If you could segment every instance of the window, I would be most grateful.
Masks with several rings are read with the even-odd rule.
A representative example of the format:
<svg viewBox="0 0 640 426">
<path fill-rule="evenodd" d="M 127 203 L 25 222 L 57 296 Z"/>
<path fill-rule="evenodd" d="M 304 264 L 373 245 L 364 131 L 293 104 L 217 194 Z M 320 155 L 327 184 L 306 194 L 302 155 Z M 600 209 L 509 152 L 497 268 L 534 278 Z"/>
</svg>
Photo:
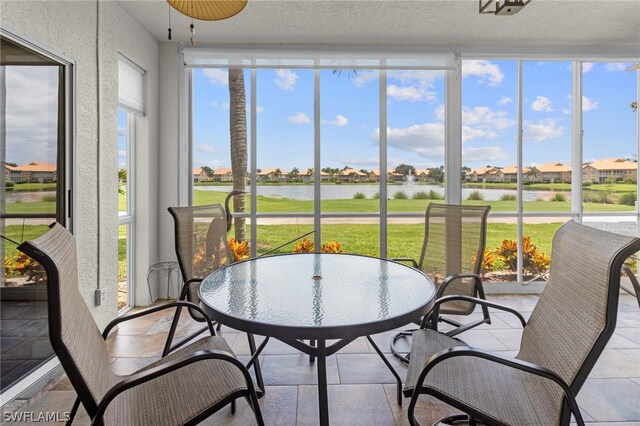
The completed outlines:
<svg viewBox="0 0 640 426">
<path fill-rule="evenodd" d="M 67 207 L 67 192 L 70 186 L 66 155 L 69 151 L 70 137 L 67 92 L 72 70 L 69 63 L 34 46 L 24 44 L 3 32 L 0 42 L 0 83 L 2 90 L 0 153 L 0 234 L 12 241 L 0 239 L 0 254 L 5 266 L 0 274 L 0 298 L 2 317 L 3 352 L 0 384 L 3 392 L 54 355 L 45 332 L 47 328 L 46 293 L 46 275 L 43 268 L 18 251 L 15 244 L 38 237 L 48 230 L 48 225 L 54 220 L 69 226 L 71 217 Z"/>
<path fill-rule="evenodd" d="M 118 294 L 118 310 L 122 311 L 134 305 L 133 295 L 134 284 L 133 279 L 135 275 L 133 269 L 134 263 L 135 207 L 135 193 L 134 189 L 135 177 L 135 152 L 136 124 L 137 116 L 144 116 L 144 71 L 127 59 L 121 56 L 118 62 L 118 98 L 119 102 L 118 117 L 118 160 L 117 167 L 118 197 L 118 274 L 117 278 Z"/>
</svg>

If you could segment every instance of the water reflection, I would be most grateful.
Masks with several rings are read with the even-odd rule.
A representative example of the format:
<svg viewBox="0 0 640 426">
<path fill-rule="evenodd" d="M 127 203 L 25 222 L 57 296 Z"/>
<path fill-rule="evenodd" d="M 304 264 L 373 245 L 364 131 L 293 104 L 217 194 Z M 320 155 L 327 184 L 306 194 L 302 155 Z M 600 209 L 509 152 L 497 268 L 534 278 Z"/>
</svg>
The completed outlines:
<svg viewBox="0 0 640 426">
<path fill-rule="evenodd" d="M 322 277 L 322 256 L 315 253 L 313 261 L 313 272 L 314 270 L 312 295 L 313 305 L 313 320 L 315 325 L 322 325 L 324 318 L 324 310 L 322 302 L 323 297 L 322 288 L 322 278 L 318 279 L 318 277 Z"/>
<path fill-rule="evenodd" d="M 388 270 L 389 266 L 389 263 L 385 261 L 380 261 L 379 279 L 378 288 L 379 311 L 378 318 L 385 318 L 389 316 L 389 311 L 390 297 L 388 283 L 389 274 Z"/>
</svg>

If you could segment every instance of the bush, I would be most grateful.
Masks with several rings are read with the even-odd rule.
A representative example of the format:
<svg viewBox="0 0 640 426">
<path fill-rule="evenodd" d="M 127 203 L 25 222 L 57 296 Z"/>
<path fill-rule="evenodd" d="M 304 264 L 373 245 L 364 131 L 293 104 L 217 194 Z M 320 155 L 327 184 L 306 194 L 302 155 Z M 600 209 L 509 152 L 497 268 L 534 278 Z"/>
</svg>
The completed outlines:
<svg viewBox="0 0 640 426">
<path fill-rule="evenodd" d="M 47 202 L 55 202 L 56 200 L 56 195 L 54 194 L 50 194 L 42 197 L 42 201 Z"/>
<path fill-rule="evenodd" d="M 550 258 L 544 253 L 538 250 L 536 246 L 531 241 L 531 236 L 524 236 L 522 241 L 523 249 L 523 270 L 533 275 L 537 275 L 547 271 L 550 265 Z M 497 259 L 501 260 L 506 268 L 511 271 L 517 271 L 517 261 L 518 255 L 516 242 L 512 240 L 503 240 L 501 246 L 496 249 Z"/>
<path fill-rule="evenodd" d="M 619 204 L 633 206 L 635 206 L 636 200 L 637 200 L 636 193 L 631 192 L 627 193 L 622 193 L 619 199 Z"/>
<path fill-rule="evenodd" d="M 333 242 L 328 242 L 324 244 L 321 248 L 321 252 L 324 253 L 342 253 L 343 251 L 342 247 L 340 242 L 335 241 L 331 241 Z"/>
<path fill-rule="evenodd" d="M 473 191 L 468 195 L 467 200 L 471 201 L 473 200 L 480 201 L 484 200 L 484 197 L 481 192 L 477 191 Z"/>
<path fill-rule="evenodd" d="M 373 199 L 380 199 L 380 195 L 378 191 L 373 195 Z"/>
<path fill-rule="evenodd" d="M 407 194 L 403 191 L 398 191 L 394 193 L 393 198 L 396 199 L 408 199 L 408 198 Z"/>
<path fill-rule="evenodd" d="M 503 194 L 500 199 L 502 201 L 516 201 L 517 198 L 515 194 Z"/>
<path fill-rule="evenodd" d="M 356 192 L 353 196 L 353 199 L 366 199 L 366 195 L 364 193 L 360 192 Z"/>
<path fill-rule="evenodd" d="M 633 184 L 635 185 L 637 183 L 635 179 L 625 179 L 623 183 L 628 184 Z"/>
<path fill-rule="evenodd" d="M 7 180 L 5 182 L 5 189 L 8 190 L 13 190 L 15 183 L 11 181 Z"/>
<path fill-rule="evenodd" d="M 555 202 L 565 202 L 567 201 L 567 197 L 562 193 L 556 193 L 551 197 L 550 201 Z"/>
<path fill-rule="evenodd" d="M 592 185 L 593 183 L 593 181 L 589 180 L 583 180 L 582 183 L 582 187 L 588 187 Z"/>
<path fill-rule="evenodd" d="M 44 267 L 36 261 L 25 254 L 20 252 L 13 259 L 5 255 L 4 263 L 5 277 L 14 277 L 21 276 L 27 279 L 28 282 L 39 284 L 45 281 L 47 277 Z"/>
<path fill-rule="evenodd" d="M 429 199 L 429 194 L 425 191 L 418 191 L 412 195 L 412 199 L 417 200 L 425 200 Z"/>
<path fill-rule="evenodd" d="M 439 193 L 434 190 L 430 190 L 428 196 L 430 200 L 444 200 L 444 195 L 439 194 Z"/>
<path fill-rule="evenodd" d="M 304 238 L 301 242 L 296 245 L 293 250 L 293 253 L 313 253 L 314 251 L 314 242 L 312 242 L 306 238 Z"/>
<path fill-rule="evenodd" d="M 615 202 L 614 198 L 612 197 L 610 192 L 600 191 L 589 191 L 584 193 L 583 194 L 583 201 L 585 202 L 605 204 L 614 204 Z"/>
</svg>

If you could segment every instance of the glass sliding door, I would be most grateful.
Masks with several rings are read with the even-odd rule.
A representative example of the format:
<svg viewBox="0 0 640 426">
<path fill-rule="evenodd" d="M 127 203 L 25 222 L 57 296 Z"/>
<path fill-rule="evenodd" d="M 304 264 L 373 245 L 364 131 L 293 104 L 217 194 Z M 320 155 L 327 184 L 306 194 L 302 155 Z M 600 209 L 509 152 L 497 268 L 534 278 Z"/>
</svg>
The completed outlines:
<svg viewBox="0 0 640 426">
<path fill-rule="evenodd" d="M 122 109 L 118 109 L 118 167 L 117 171 L 118 187 L 118 301 L 118 310 L 121 311 L 133 305 L 131 297 L 132 293 L 132 260 L 133 246 L 132 241 L 134 217 L 133 212 L 133 187 L 132 183 L 133 175 L 133 144 L 135 137 L 135 116 Z"/>
<path fill-rule="evenodd" d="M 46 297 L 46 275 L 42 266 L 17 250 L 16 243 L 39 237 L 47 231 L 50 223 L 57 221 L 63 224 L 67 222 L 67 205 L 66 165 L 65 158 L 67 138 L 66 76 L 70 69 L 70 65 L 51 59 L 48 55 L 24 46 L 10 38 L 2 36 L 0 40 L 0 94 L 1 98 L 0 139 L 0 234 L 8 239 L 0 239 L 0 255 L 5 266 L 0 275 L 0 327 L 2 343 L 1 384 L 3 392 L 54 355 L 48 340 Z"/>
</svg>

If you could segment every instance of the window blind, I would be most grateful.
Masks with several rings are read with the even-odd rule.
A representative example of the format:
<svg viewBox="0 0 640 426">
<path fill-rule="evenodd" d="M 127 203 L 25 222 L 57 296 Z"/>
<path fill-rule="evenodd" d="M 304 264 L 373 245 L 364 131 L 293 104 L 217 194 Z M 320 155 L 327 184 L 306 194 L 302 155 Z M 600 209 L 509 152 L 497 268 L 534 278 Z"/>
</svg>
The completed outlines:
<svg viewBox="0 0 640 426">
<path fill-rule="evenodd" d="M 118 101 L 120 107 L 136 115 L 144 116 L 145 111 L 144 90 L 144 77 L 145 71 L 126 58 L 121 56 L 118 61 Z"/>
</svg>

